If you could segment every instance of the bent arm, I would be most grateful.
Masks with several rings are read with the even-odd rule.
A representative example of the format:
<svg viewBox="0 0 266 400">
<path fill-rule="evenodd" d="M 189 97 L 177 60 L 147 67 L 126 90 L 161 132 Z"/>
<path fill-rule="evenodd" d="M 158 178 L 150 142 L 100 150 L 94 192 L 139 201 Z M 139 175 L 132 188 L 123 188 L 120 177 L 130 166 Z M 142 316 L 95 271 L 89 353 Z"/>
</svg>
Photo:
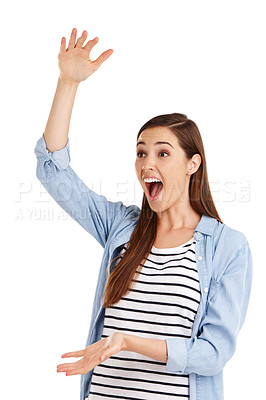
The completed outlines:
<svg viewBox="0 0 266 400">
<path fill-rule="evenodd" d="M 234 353 L 238 334 L 244 322 L 248 306 L 250 295 L 252 279 L 252 257 L 248 242 L 238 250 L 238 251 L 223 275 L 218 282 L 213 279 L 210 297 L 208 303 L 206 314 L 199 328 L 200 334 L 194 338 L 187 339 L 177 338 L 166 338 L 168 357 L 166 368 L 167 371 L 179 374 L 186 374 L 195 373 L 201 375 L 210 376 L 215 375 L 221 371 Z"/>
<path fill-rule="evenodd" d="M 222 370 L 226 363 L 231 357 L 235 351 L 237 336 L 244 322 L 246 314 L 251 290 L 252 272 L 252 258 L 249 245 L 245 244 L 237 253 L 236 257 L 228 267 L 224 275 L 219 282 L 213 282 L 212 294 L 209 303 L 206 315 L 201 325 L 200 329 L 201 333 L 197 337 L 188 339 L 178 338 L 168 338 L 164 340 L 148 338 L 144 338 L 132 335 L 124 334 L 123 346 L 122 350 L 131 351 L 136 352 L 159 361 L 166 362 L 166 370 L 180 375 L 194 373 L 201 375 L 210 376 L 215 375 Z"/>
</svg>

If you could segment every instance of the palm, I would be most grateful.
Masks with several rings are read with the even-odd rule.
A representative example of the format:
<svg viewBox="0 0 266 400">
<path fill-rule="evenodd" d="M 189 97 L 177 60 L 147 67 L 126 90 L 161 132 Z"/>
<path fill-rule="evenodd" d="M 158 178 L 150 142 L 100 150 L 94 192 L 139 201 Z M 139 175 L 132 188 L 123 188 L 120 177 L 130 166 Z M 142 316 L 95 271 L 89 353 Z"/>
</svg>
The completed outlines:
<svg viewBox="0 0 266 400">
<path fill-rule="evenodd" d="M 89 57 L 89 52 L 84 49 L 79 48 L 75 48 L 71 50 L 68 50 L 62 54 L 59 58 L 59 66 L 62 77 L 66 77 L 71 80 L 78 81 L 82 81 L 86 79 L 90 74 L 94 72 L 95 68 L 92 62 Z"/>
<path fill-rule="evenodd" d="M 84 375 L 95 367 L 95 366 L 100 364 L 103 360 L 100 359 L 101 355 L 106 355 L 105 359 L 119 352 L 123 349 L 123 335 L 119 332 L 114 332 L 110 336 L 92 344 L 82 350 L 63 354 L 61 358 L 74 357 L 83 357 L 79 361 L 72 363 L 59 364 L 57 367 L 57 372 L 65 372 L 67 376 L 72 375 L 80 374 Z"/>
<path fill-rule="evenodd" d="M 99 39 L 97 37 L 92 40 L 89 40 L 86 45 L 82 47 L 85 41 L 88 33 L 84 30 L 81 36 L 76 42 L 76 29 L 73 29 L 69 41 L 68 47 L 66 50 L 66 40 L 63 36 L 61 43 L 60 51 L 58 55 L 58 62 L 60 73 L 61 78 L 66 80 L 78 82 L 85 80 L 89 76 L 98 69 L 103 62 L 112 54 L 113 50 L 109 49 L 104 52 L 93 62 L 90 58 L 90 53 L 92 49 L 97 43 Z"/>
</svg>

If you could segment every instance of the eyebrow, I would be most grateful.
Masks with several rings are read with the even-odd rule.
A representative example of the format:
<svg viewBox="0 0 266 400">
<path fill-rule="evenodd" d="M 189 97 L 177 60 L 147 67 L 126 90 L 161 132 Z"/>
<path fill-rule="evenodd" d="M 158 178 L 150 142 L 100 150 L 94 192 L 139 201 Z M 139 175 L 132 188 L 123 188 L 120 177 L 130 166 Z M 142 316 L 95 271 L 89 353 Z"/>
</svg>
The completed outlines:
<svg viewBox="0 0 266 400">
<path fill-rule="evenodd" d="M 168 142 L 161 141 L 159 142 L 154 143 L 154 145 L 166 144 L 170 145 L 174 150 L 174 147 Z M 144 144 L 145 146 L 145 142 L 143 141 L 139 141 L 136 146 L 141 145 L 139 144 Z"/>
</svg>

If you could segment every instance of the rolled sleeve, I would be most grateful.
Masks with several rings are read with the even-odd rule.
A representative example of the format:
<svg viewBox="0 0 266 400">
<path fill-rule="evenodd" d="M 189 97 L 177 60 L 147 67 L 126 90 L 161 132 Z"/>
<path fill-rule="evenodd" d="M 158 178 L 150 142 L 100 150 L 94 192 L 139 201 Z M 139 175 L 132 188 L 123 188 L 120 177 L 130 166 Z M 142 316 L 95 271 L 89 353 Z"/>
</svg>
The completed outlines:
<svg viewBox="0 0 266 400">
<path fill-rule="evenodd" d="M 187 351 L 185 341 L 185 339 L 179 338 L 166 338 L 168 357 L 166 365 L 166 370 L 170 372 L 174 372 L 178 374 L 184 374 L 184 371 L 186 367 L 187 361 Z"/>
<path fill-rule="evenodd" d="M 34 150 L 37 157 L 47 161 L 50 160 L 54 163 L 58 170 L 60 171 L 68 167 L 69 164 L 71 160 L 70 156 L 69 139 L 69 137 L 66 146 L 59 150 L 57 150 L 53 152 L 49 152 L 46 146 L 46 143 L 44 137 L 44 133 L 39 140 L 38 140 Z"/>
</svg>

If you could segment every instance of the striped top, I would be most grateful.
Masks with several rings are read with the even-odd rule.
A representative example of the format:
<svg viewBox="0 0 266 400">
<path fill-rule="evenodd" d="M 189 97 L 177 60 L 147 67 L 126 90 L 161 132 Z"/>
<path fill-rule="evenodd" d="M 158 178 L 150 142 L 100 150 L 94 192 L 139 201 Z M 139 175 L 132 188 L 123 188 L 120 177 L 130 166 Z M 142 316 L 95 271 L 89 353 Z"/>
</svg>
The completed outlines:
<svg viewBox="0 0 266 400">
<path fill-rule="evenodd" d="M 102 339 L 117 331 L 146 338 L 163 339 L 170 337 L 190 338 L 192 325 L 200 302 L 200 288 L 195 258 L 195 239 L 191 238 L 188 242 L 178 247 L 159 249 L 153 246 L 151 251 L 141 270 L 136 272 L 137 279 L 133 279 L 134 287 L 114 305 L 105 309 L 105 315 Z M 168 400 L 172 399 L 187 400 L 189 396 L 189 375 L 179 375 L 166 371 L 166 363 L 157 361 L 153 359 L 134 352 L 120 351 L 95 367 L 92 374 L 89 400 Z M 122 248 L 121 257 L 126 248 Z"/>
</svg>

